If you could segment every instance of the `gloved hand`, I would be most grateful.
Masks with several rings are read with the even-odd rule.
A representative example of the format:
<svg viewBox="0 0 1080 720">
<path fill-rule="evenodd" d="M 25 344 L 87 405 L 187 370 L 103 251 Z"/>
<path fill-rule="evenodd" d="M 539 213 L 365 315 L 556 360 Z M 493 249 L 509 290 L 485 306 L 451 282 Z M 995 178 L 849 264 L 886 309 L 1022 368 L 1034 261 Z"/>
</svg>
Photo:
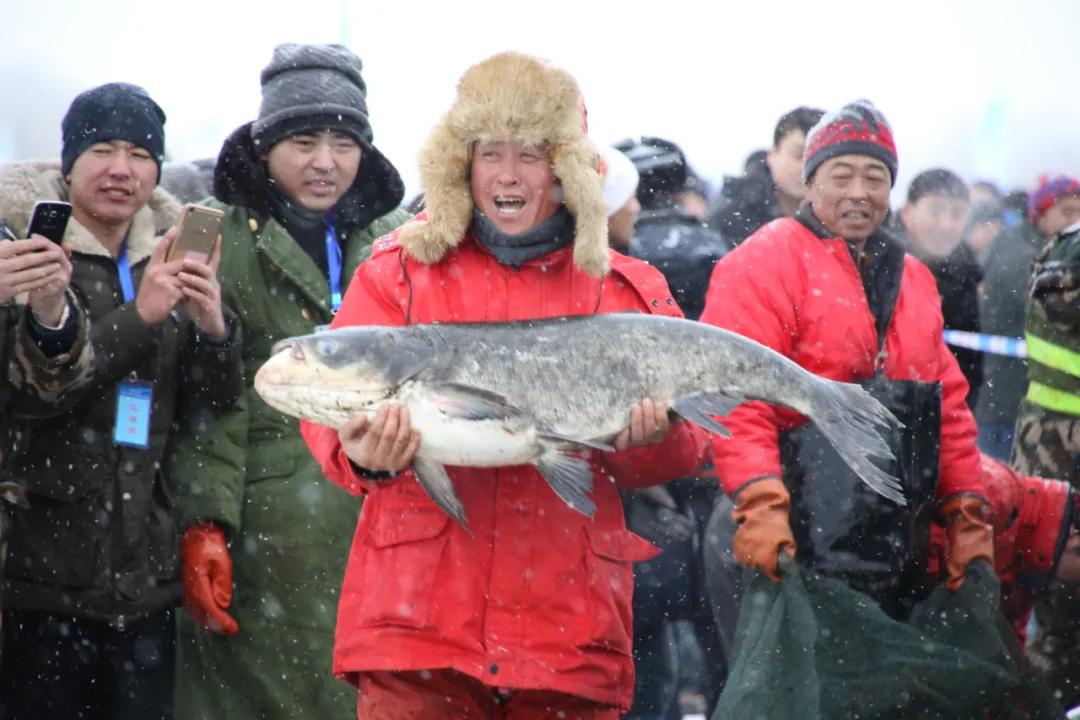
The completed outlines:
<svg viewBox="0 0 1080 720">
<path fill-rule="evenodd" d="M 948 556 L 946 564 L 947 576 L 945 583 L 947 588 L 954 591 L 959 589 L 963 584 L 967 567 L 973 561 L 979 559 L 985 560 L 993 567 L 993 529 L 987 518 L 989 511 L 986 501 L 979 497 L 967 496 L 958 496 L 944 501 L 940 508 L 940 515 L 946 528 L 949 544 Z"/>
<path fill-rule="evenodd" d="M 776 583 L 780 580 L 778 565 L 779 552 L 795 557 L 795 544 L 789 520 L 790 496 L 782 481 L 774 476 L 749 482 L 735 494 L 733 516 L 738 526 L 733 539 L 733 554 L 739 564 L 759 569 Z"/>
<path fill-rule="evenodd" d="M 182 541 L 181 558 L 182 563 L 181 577 L 186 608 L 191 616 L 206 629 L 227 636 L 235 635 L 239 630 L 237 622 L 224 610 L 230 605 L 232 596 L 232 564 L 223 531 L 211 523 L 202 523 L 188 528 Z"/>
</svg>

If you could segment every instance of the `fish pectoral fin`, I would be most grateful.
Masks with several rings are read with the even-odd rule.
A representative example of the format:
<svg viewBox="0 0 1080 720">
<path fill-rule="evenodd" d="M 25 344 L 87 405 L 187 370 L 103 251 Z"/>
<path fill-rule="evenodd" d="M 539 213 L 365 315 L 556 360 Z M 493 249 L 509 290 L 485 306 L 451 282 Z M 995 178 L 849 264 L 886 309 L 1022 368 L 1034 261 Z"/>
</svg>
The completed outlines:
<svg viewBox="0 0 1080 720">
<path fill-rule="evenodd" d="M 470 531 L 463 506 L 457 494 L 451 479 L 443 465 L 420 458 L 413 458 L 412 469 L 419 483 L 433 502 L 466 530 Z"/>
<path fill-rule="evenodd" d="M 546 450 L 535 463 L 538 470 L 555 493 L 573 509 L 589 517 L 595 514 L 596 506 L 588 495 L 592 490 L 593 482 L 592 468 L 588 460 L 578 457 L 558 448 L 553 447 Z"/>
<path fill-rule="evenodd" d="M 700 426 L 713 433 L 725 437 L 730 437 L 731 433 L 723 424 L 713 419 L 713 415 L 726 416 L 742 403 L 744 399 L 733 397 L 719 393 L 713 393 L 680 397 L 676 400 L 673 407 L 673 411 L 688 421 Z"/>
<path fill-rule="evenodd" d="M 615 452 L 614 446 L 600 441 L 567 436 L 551 431 L 542 430 L 538 432 L 538 437 L 543 440 L 548 440 L 553 442 L 570 444 L 584 448 L 588 448 L 604 452 Z"/>
<path fill-rule="evenodd" d="M 512 405 L 504 396 L 487 390 L 454 383 L 440 383 L 433 386 L 433 402 L 438 410 L 451 417 L 467 420 L 499 420 L 523 415 L 523 411 Z"/>
</svg>

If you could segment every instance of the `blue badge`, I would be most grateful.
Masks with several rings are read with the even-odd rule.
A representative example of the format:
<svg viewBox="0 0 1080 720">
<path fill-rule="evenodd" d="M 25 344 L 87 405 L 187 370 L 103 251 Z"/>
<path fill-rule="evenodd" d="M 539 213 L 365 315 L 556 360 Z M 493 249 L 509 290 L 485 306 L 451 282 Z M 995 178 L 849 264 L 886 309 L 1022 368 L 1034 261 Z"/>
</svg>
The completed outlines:
<svg viewBox="0 0 1080 720">
<path fill-rule="evenodd" d="M 149 447 L 150 424 L 152 409 L 153 384 L 147 381 L 129 380 L 119 384 L 118 388 L 116 418 L 114 430 L 114 441 L 115 445 L 145 449 Z"/>
</svg>

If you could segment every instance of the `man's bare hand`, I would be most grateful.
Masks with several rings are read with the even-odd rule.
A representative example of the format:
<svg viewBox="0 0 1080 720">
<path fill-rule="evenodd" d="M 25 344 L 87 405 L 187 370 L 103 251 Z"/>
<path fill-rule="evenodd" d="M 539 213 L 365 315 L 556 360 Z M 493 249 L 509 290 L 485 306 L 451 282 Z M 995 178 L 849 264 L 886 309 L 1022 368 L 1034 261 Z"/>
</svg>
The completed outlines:
<svg viewBox="0 0 1080 720">
<path fill-rule="evenodd" d="M 420 442 L 419 432 L 412 428 L 408 409 L 402 405 L 386 404 L 379 408 L 374 418 L 370 420 L 365 413 L 358 414 L 341 427 L 338 433 L 341 444 L 346 454 L 356 465 L 369 470 L 380 472 L 400 472 L 411 464 L 418 450 Z"/>
<path fill-rule="evenodd" d="M 666 438 L 672 424 L 668 414 L 667 404 L 654 402 L 650 399 L 646 398 L 631 409 L 629 426 L 616 439 L 613 444 L 617 451 L 623 451 L 631 447 L 657 444 Z"/>
<path fill-rule="evenodd" d="M 70 281 L 72 267 L 67 252 L 55 243 L 38 234 L 29 239 L 0 242 L 0 302 L 5 302 L 22 293 L 31 293 L 31 301 L 40 321 L 55 325 L 66 301 L 64 295 Z"/>
</svg>

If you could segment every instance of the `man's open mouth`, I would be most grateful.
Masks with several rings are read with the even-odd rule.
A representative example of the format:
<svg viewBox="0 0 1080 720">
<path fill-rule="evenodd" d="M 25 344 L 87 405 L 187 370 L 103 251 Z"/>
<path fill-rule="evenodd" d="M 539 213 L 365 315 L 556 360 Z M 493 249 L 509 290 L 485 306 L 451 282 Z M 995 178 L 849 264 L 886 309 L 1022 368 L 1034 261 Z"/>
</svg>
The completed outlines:
<svg viewBox="0 0 1080 720">
<path fill-rule="evenodd" d="M 526 202 L 523 198 L 516 196 L 497 196 L 494 200 L 497 212 L 501 215 L 517 215 L 525 206 Z"/>
</svg>

